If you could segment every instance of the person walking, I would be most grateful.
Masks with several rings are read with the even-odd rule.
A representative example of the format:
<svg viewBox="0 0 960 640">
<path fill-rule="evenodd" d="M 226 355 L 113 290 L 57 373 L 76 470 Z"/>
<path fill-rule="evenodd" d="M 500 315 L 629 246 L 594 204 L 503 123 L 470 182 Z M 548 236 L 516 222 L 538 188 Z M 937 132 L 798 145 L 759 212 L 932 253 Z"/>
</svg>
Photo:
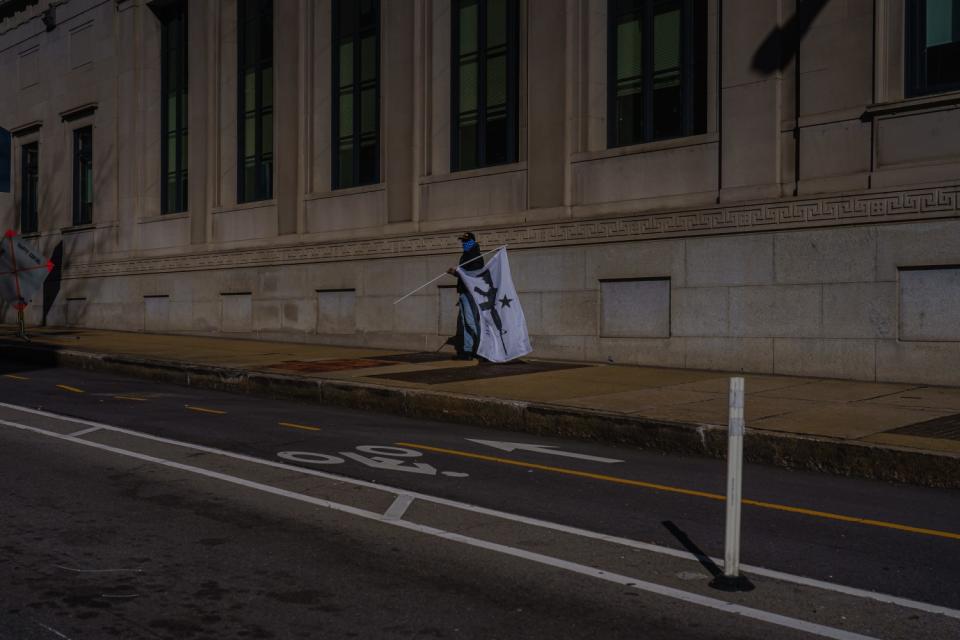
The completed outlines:
<svg viewBox="0 0 960 640">
<path fill-rule="evenodd" d="M 476 350 L 479 344 L 479 316 L 472 297 L 463 282 L 459 277 L 456 268 L 449 268 L 448 273 L 458 277 L 457 289 L 459 310 L 458 319 L 458 335 L 463 337 L 456 346 L 458 360 L 470 360 L 476 358 Z M 465 232 L 457 236 L 461 243 L 463 251 L 458 264 L 468 271 L 475 271 L 483 268 L 484 263 L 480 248 L 473 233 Z"/>
</svg>

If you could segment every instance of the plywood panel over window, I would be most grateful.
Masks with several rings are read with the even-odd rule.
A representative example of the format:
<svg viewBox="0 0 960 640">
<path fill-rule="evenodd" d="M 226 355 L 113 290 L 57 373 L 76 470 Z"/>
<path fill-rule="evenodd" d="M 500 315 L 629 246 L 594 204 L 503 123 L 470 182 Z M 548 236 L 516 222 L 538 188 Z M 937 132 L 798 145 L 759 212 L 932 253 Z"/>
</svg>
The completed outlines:
<svg viewBox="0 0 960 640">
<path fill-rule="evenodd" d="M 960 341 L 960 265 L 917 269 L 901 269 L 899 274 L 900 288 L 900 310 L 899 327 L 900 339 L 906 341 Z"/>
<path fill-rule="evenodd" d="M 601 298 L 600 332 L 602 337 L 622 337 L 661 338 L 670 336 L 670 278 L 644 278 L 642 279 L 608 280 L 600 282 Z"/>
<path fill-rule="evenodd" d="M 356 292 L 352 289 L 340 289 L 336 290 L 317 290 L 317 302 L 318 306 L 317 321 L 317 334 L 351 334 L 356 332 Z"/>
<path fill-rule="evenodd" d="M 221 298 L 221 332 L 248 333 L 252 331 L 252 295 L 248 293 L 222 293 Z"/>
<path fill-rule="evenodd" d="M 168 295 L 153 295 L 149 296 L 144 296 L 144 329 L 147 331 L 166 331 L 170 329 L 170 300 Z"/>
<path fill-rule="evenodd" d="M 84 324 L 87 314 L 87 298 L 75 297 L 77 298 L 68 298 L 66 304 L 66 324 L 69 326 L 75 326 Z"/>
</svg>

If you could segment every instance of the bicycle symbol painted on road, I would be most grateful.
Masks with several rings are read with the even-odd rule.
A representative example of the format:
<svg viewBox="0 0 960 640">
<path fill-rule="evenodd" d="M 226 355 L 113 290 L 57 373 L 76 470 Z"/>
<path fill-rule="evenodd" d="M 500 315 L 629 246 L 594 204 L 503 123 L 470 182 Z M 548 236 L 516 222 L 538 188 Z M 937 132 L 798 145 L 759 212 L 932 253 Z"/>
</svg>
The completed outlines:
<svg viewBox="0 0 960 640">
<path fill-rule="evenodd" d="M 467 473 L 451 471 L 439 471 L 429 464 L 412 460 L 420 457 L 424 454 L 417 450 L 391 446 L 371 445 L 356 446 L 358 453 L 342 451 L 335 455 L 303 451 L 278 451 L 277 456 L 283 459 L 303 464 L 318 465 L 332 465 L 343 464 L 349 459 L 375 469 L 413 473 L 432 476 L 440 475 L 457 478 L 469 477 Z"/>
</svg>

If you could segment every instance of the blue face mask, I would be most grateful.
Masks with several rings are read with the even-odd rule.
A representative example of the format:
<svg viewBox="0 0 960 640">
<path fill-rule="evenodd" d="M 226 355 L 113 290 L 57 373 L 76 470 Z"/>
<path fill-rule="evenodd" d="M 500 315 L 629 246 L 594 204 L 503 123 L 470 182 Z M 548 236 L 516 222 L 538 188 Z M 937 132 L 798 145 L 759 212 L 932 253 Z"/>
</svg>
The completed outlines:
<svg viewBox="0 0 960 640">
<path fill-rule="evenodd" d="M 477 244 L 475 240 L 471 239 L 470 240 L 464 241 L 462 245 L 464 251 L 468 251 L 474 248 Z"/>
</svg>

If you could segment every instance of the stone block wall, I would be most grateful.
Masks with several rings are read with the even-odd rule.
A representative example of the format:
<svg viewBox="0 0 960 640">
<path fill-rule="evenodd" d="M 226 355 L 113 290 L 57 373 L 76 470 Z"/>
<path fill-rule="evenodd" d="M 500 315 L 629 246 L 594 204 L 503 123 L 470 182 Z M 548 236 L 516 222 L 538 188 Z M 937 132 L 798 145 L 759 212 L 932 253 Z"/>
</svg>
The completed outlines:
<svg viewBox="0 0 960 640">
<path fill-rule="evenodd" d="M 950 363 L 960 355 L 960 241 L 960 219 L 851 228 L 798 230 L 573 246 L 511 249 L 511 266 L 537 357 L 869 380 L 960 384 L 960 372 Z M 447 277 L 396 305 L 393 301 L 454 263 L 456 254 L 250 268 L 207 270 L 198 278 L 176 274 L 111 276 L 99 279 L 67 279 L 52 306 L 48 322 L 91 327 L 254 337 L 404 349 L 436 349 L 456 330 L 455 281 Z M 930 236 L 940 238 L 940 244 L 922 255 L 911 253 L 911 244 Z M 42 305 L 29 308 L 35 322 Z"/>
<path fill-rule="evenodd" d="M 796 3 L 707 0 L 706 129 L 692 136 L 608 148 L 607 0 L 520 0 L 518 161 L 459 173 L 450 170 L 451 0 L 382 0 L 380 183 L 348 189 L 331 188 L 331 0 L 276 3 L 276 191 L 272 200 L 237 204 L 236 0 L 189 2 L 189 206 L 186 212 L 160 216 L 159 23 L 146 0 L 69 0 L 57 4 L 57 27 L 47 33 L 38 16 L 53 0 L 41 0 L 34 10 L 0 23 L 0 76 L 15 79 L 0 95 L 0 125 L 13 130 L 15 160 L 25 144 L 40 145 L 40 230 L 29 239 L 48 255 L 61 255 L 57 279 L 28 311 L 29 322 L 434 350 L 455 330 L 455 290 L 446 278 L 397 305 L 394 300 L 455 263 L 457 233 L 473 229 L 487 249 L 509 244 L 514 275 L 538 357 L 959 385 L 960 245 L 960 92 L 918 97 L 904 95 L 904 1 L 830 0 L 811 21 L 797 51 L 785 51 L 777 71 L 759 70 L 754 57 L 763 43 L 791 20 Z M 72 226 L 72 130 L 94 127 L 94 224 Z M 0 225 L 17 229 L 21 192 L 0 200 Z"/>
</svg>

